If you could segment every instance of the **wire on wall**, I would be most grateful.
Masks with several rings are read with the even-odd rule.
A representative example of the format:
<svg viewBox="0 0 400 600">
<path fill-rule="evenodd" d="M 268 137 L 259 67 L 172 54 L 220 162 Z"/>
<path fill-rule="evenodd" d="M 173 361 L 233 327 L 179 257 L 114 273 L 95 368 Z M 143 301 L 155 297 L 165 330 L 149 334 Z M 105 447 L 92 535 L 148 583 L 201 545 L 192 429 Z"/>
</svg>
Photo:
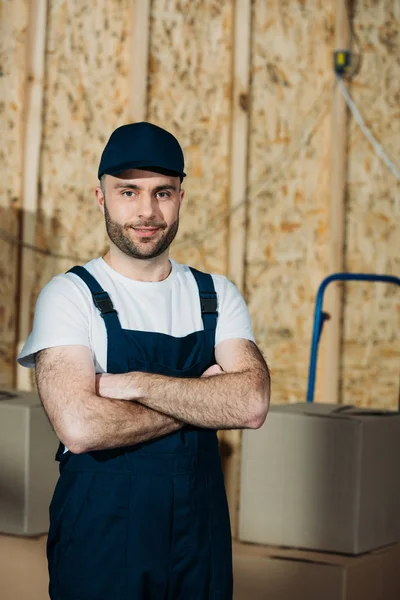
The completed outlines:
<svg viewBox="0 0 400 600">
<path fill-rule="evenodd" d="M 350 72 L 346 74 L 345 79 L 351 79 L 358 74 L 361 68 L 363 59 L 363 55 L 362 46 L 359 39 L 354 27 L 355 9 L 355 4 L 356 4 L 354 0 L 345 0 L 344 4 L 347 16 L 348 24 L 349 29 L 352 41 L 356 44 L 357 54 L 353 52 L 351 53 L 352 59 L 356 58 L 356 64 Z"/>
<path fill-rule="evenodd" d="M 64 260 L 70 260 L 74 262 L 81 263 L 88 262 L 91 258 L 83 258 L 71 255 L 66 255 L 55 253 L 47 249 L 43 249 L 38 246 L 24 242 L 12 235 L 4 229 L 0 227 L 0 239 L 7 242 L 12 245 L 25 248 L 37 253 L 50 257 L 57 259 Z"/>
<path fill-rule="evenodd" d="M 340 76 L 337 76 L 337 83 L 341 92 L 342 93 L 349 108 L 364 134 L 373 147 L 376 153 L 383 161 L 396 178 L 400 180 L 400 171 L 387 155 L 380 144 L 379 144 L 365 124 L 364 120 L 350 96 Z"/>
</svg>

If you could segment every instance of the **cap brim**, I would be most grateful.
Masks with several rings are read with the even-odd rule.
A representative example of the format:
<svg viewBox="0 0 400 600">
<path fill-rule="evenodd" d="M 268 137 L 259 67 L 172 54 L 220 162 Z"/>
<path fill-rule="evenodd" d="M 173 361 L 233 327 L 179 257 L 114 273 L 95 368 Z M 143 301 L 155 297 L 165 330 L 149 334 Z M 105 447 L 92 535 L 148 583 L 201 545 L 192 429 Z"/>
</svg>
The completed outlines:
<svg viewBox="0 0 400 600">
<path fill-rule="evenodd" d="M 98 173 L 99 180 L 104 174 L 115 175 L 124 171 L 131 169 L 141 169 L 155 171 L 164 174 L 172 176 L 177 176 L 183 178 L 187 176 L 183 171 L 181 172 L 174 169 L 169 165 L 163 164 L 165 165 L 156 164 L 150 161 L 143 162 L 131 162 L 120 164 L 108 169 L 102 171 Z"/>
</svg>

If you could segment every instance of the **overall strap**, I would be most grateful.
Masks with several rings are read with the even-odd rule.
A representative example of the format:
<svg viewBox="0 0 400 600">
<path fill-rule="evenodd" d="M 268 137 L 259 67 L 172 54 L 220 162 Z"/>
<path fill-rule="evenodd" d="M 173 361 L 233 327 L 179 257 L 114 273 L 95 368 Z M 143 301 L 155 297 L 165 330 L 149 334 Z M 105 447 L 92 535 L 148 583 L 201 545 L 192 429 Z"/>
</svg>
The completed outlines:
<svg viewBox="0 0 400 600">
<path fill-rule="evenodd" d="M 117 312 L 114 308 L 113 304 L 109 295 L 100 285 L 94 277 L 82 266 L 75 266 L 69 270 L 68 273 L 73 273 L 81 278 L 86 283 L 91 293 L 95 305 L 104 320 L 108 335 L 118 330 L 121 330 L 121 327 Z"/>
<path fill-rule="evenodd" d="M 199 271 L 191 267 L 189 267 L 196 281 L 199 291 L 201 310 L 204 330 L 212 331 L 216 330 L 218 312 L 217 309 L 217 295 L 215 291 L 213 280 L 211 275 Z"/>
</svg>

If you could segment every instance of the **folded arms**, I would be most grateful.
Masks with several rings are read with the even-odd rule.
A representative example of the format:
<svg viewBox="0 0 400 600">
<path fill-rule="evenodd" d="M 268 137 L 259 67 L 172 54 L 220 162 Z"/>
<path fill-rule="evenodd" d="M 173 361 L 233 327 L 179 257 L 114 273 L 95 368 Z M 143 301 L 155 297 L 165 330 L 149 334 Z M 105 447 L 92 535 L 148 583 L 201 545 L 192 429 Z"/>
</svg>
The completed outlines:
<svg viewBox="0 0 400 600">
<path fill-rule="evenodd" d="M 253 342 L 242 339 L 231 339 L 219 343 L 214 350 L 218 366 L 213 367 L 200 378 L 178 378 L 139 372 L 115 375 L 107 374 L 96 376 L 90 350 L 85 346 L 67 346 L 44 349 L 36 355 L 36 377 L 39 393 L 49 419 L 61 441 L 74 453 L 131 445 L 157 438 L 177 430 L 187 424 L 215 429 L 258 428 L 263 424 L 268 410 L 270 391 L 270 380 L 268 368 L 261 354 Z"/>
</svg>

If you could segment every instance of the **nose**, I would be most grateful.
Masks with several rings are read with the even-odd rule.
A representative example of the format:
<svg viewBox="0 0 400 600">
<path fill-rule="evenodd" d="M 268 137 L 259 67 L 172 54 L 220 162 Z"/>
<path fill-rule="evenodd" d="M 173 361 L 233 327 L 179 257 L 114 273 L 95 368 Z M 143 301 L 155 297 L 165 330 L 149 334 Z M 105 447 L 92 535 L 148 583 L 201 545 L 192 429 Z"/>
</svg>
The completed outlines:
<svg viewBox="0 0 400 600">
<path fill-rule="evenodd" d="M 150 193 L 142 193 L 138 205 L 138 217 L 144 219 L 150 219 L 156 215 L 156 204 L 155 200 Z"/>
</svg>

